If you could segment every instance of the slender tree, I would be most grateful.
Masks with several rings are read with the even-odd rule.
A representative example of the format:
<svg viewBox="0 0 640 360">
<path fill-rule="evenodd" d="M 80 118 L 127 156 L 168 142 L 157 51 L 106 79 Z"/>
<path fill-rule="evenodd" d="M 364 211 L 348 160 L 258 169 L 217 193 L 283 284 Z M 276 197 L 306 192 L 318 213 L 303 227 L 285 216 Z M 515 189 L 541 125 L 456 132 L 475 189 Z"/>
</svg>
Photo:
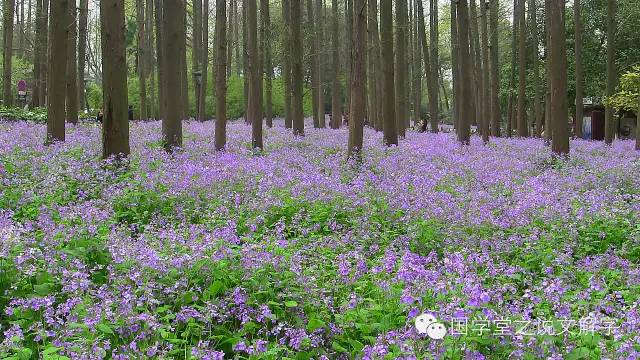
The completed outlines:
<svg viewBox="0 0 640 360">
<path fill-rule="evenodd" d="M 338 0 L 332 0 L 332 14 L 333 12 L 332 21 L 332 58 L 333 69 L 332 86 L 332 115 L 330 124 L 332 129 L 339 129 L 342 122 L 342 114 L 340 92 L 340 72 L 339 49 L 339 30 L 338 25 L 339 19 Z"/>
<path fill-rule="evenodd" d="M 490 130 L 491 106 L 490 91 L 490 76 L 489 53 L 490 46 L 488 42 L 488 24 L 489 2 L 486 0 L 480 0 L 481 20 L 482 66 L 482 91 L 483 93 L 482 98 L 483 102 L 482 107 L 481 122 L 483 143 L 489 142 Z"/>
<path fill-rule="evenodd" d="M 47 14 L 44 13 L 45 0 L 36 0 L 36 18 L 35 41 L 33 63 L 33 80 L 32 101 L 32 105 L 36 107 L 44 105 L 44 98 L 40 95 L 44 93 L 41 89 L 41 87 L 45 86 L 42 82 L 43 78 L 42 67 L 45 62 L 47 43 L 46 45 L 47 19 Z"/>
<path fill-rule="evenodd" d="M 145 42 L 147 29 L 145 29 L 146 24 L 145 21 L 144 0 L 136 0 L 136 21 L 138 30 L 137 35 L 137 66 L 139 97 L 139 119 L 144 120 L 148 119 L 147 112 L 147 91 L 146 78 L 147 80 L 146 71 L 146 47 Z"/>
<path fill-rule="evenodd" d="M 300 136 L 304 136 L 303 92 L 303 73 L 302 50 L 301 15 L 302 15 L 301 8 L 302 4 L 298 1 L 291 1 L 291 32 L 292 40 L 291 47 L 292 69 L 292 105 L 293 127 L 294 135 Z"/>
<path fill-rule="evenodd" d="M 163 24 L 165 36 L 164 35 L 163 54 L 169 54 L 175 50 L 176 56 L 167 56 L 164 61 L 165 65 L 165 76 L 166 86 L 165 91 L 166 99 L 163 101 L 166 103 L 165 114 L 163 121 L 163 137 L 165 150 L 169 152 L 173 151 L 178 147 L 182 147 L 182 140 L 183 98 L 186 94 L 182 90 L 181 86 L 183 70 L 182 68 L 183 64 L 180 54 L 185 50 L 181 47 L 185 45 L 185 30 L 183 25 L 184 13 L 185 9 L 183 0 L 162 0 L 163 12 Z"/>
<path fill-rule="evenodd" d="M 164 26 L 164 11 L 163 0 L 155 0 L 155 14 L 154 18 L 156 33 L 156 54 L 158 85 L 158 117 L 162 119 L 166 119 L 167 91 L 167 82 L 165 68 L 166 70 L 166 63 L 164 54 L 165 52 L 165 39 L 167 35 Z"/>
<path fill-rule="evenodd" d="M 247 119 L 252 125 L 252 149 L 263 149 L 262 124 L 262 120 L 260 114 L 260 99 L 257 93 L 261 92 L 259 77 L 261 76 L 259 63 L 260 59 L 258 50 L 257 27 L 257 7 L 256 0 L 249 0 L 245 2 L 247 23 L 247 60 L 249 72 L 249 93 L 247 113 Z"/>
<path fill-rule="evenodd" d="M 384 142 L 386 146 L 398 145 L 398 133 L 396 120 L 395 103 L 394 49 L 393 30 L 393 15 L 392 0 L 380 0 L 380 28 L 383 80 L 382 92 L 384 96 L 381 100 L 383 103 L 383 132 Z"/>
<path fill-rule="evenodd" d="M 609 97 L 614 95 L 616 84 L 615 48 L 616 18 L 617 4 L 616 0 L 608 0 L 607 5 L 607 71 L 606 94 Z M 612 144 L 616 132 L 614 114 L 614 108 L 608 105 L 605 110 L 605 144 Z"/>
<path fill-rule="evenodd" d="M 208 84 L 209 58 L 209 0 L 203 0 L 202 17 L 202 35 L 201 58 L 201 81 L 198 104 L 197 115 L 197 119 L 201 121 L 207 120 L 206 109 L 206 104 Z"/>
<path fill-rule="evenodd" d="M 78 103 L 80 108 L 88 109 L 87 102 L 85 96 L 86 92 L 85 85 L 85 76 L 86 58 L 87 42 L 88 20 L 88 0 L 80 0 L 79 5 L 78 28 L 78 78 Z"/>
<path fill-rule="evenodd" d="M 14 22 L 15 0 L 4 0 L 3 17 L 4 15 L 3 22 L 3 98 L 5 106 L 13 106 L 12 78 L 12 66 Z"/>
<path fill-rule="evenodd" d="M 419 30 L 419 23 L 418 18 L 422 19 L 424 28 L 424 14 L 419 15 L 418 10 L 418 3 L 421 1 L 414 1 L 411 7 L 412 11 L 412 17 L 410 21 L 412 32 L 412 56 L 413 60 L 412 64 L 413 94 L 413 106 L 414 122 L 415 126 L 421 125 L 423 118 L 421 109 L 422 107 L 422 55 L 421 38 Z"/>
<path fill-rule="evenodd" d="M 457 4 L 458 9 L 459 63 L 461 78 L 460 76 L 461 83 L 460 90 L 459 122 L 460 126 L 458 132 L 458 141 L 463 144 L 468 145 L 470 142 L 470 120 L 473 116 L 473 93 L 472 88 L 461 84 L 470 84 L 472 79 L 472 69 L 470 47 L 470 31 L 469 9 L 467 0 L 459 0 Z"/>
<path fill-rule="evenodd" d="M 453 123 L 457 132 L 459 132 L 461 127 L 460 120 L 461 92 L 460 86 L 461 82 L 461 74 L 459 62 L 460 49 L 460 45 L 458 13 L 458 0 L 452 0 L 450 8 L 451 14 L 451 56 L 452 72 L 453 112 L 452 110 Z"/>
<path fill-rule="evenodd" d="M 366 75 L 366 48 L 367 12 L 366 0 L 354 0 L 354 34 L 353 63 L 352 80 L 350 88 L 352 101 L 351 118 L 349 124 L 349 146 L 348 151 L 350 156 L 359 156 L 362 150 L 363 144 L 363 129 L 366 107 L 366 91 L 365 87 Z"/>
<path fill-rule="evenodd" d="M 202 100 L 201 95 L 202 83 L 201 85 L 202 74 L 201 61 L 202 63 L 203 34 L 202 19 L 203 21 L 202 10 L 202 0 L 192 0 L 192 7 L 193 11 L 192 22 L 192 34 L 191 38 L 192 42 L 192 49 L 191 53 L 192 57 L 192 70 L 194 89 L 194 94 L 196 114 L 196 119 L 200 121 L 205 120 L 199 117 L 200 101 Z"/>
<path fill-rule="evenodd" d="M 395 58 L 396 75 L 395 80 L 395 87 L 396 105 L 395 109 L 398 135 L 403 139 L 406 134 L 406 126 L 407 114 L 409 107 L 407 103 L 407 70 L 408 66 L 407 59 L 407 42 L 406 44 L 408 23 L 407 16 L 407 0 L 395 0 L 396 10 L 396 38 L 395 43 L 396 47 Z"/>
<path fill-rule="evenodd" d="M 180 20 L 181 37 L 177 48 L 180 50 L 177 54 L 179 58 L 180 83 L 180 89 L 181 93 L 180 116 L 181 120 L 188 118 L 190 113 L 189 100 L 188 72 L 187 51 L 187 20 L 186 1 L 181 1 L 181 7 L 183 8 L 181 11 L 182 16 Z"/>
<path fill-rule="evenodd" d="M 526 49 L 525 4 L 525 0 L 518 0 L 518 12 L 517 19 L 519 24 L 518 39 L 518 88 L 517 111 L 517 128 L 518 136 L 523 137 L 528 136 L 528 132 L 526 108 Z"/>
<path fill-rule="evenodd" d="M 545 64 L 547 79 L 546 77 L 547 84 L 545 98 L 545 108 L 544 131 L 545 144 L 550 145 L 553 135 L 553 131 L 551 111 L 551 67 L 550 69 L 551 59 L 550 53 L 551 41 L 550 31 L 551 23 L 551 4 L 552 0 L 545 0 L 545 23 L 546 35 Z"/>
<path fill-rule="evenodd" d="M 573 8 L 574 12 L 574 22 L 575 44 L 575 103 L 576 107 L 575 116 L 575 135 L 578 139 L 583 137 L 582 127 L 583 123 L 583 100 L 584 96 L 583 83 L 582 52 L 582 34 L 581 7 L 580 0 L 574 0 L 574 4 Z"/>
<path fill-rule="evenodd" d="M 439 33 L 438 4 L 438 0 L 430 0 L 430 54 L 429 58 L 430 64 L 429 68 L 430 70 L 428 85 L 429 109 L 431 126 L 431 130 L 434 134 L 438 132 L 439 114 L 438 108 L 439 98 L 438 84 L 440 83 L 439 71 L 440 69 L 438 43 L 439 45 Z"/>
<path fill-rule="evenodd" d="M 477 130 L 482 132 L 482 128 L 479 123 L 482 110 L 482 95 L 481 62 L 481 55 L 479 41 L 479 32 L 476 0 L 469 0 L 469 18 L 470 26 L 469 30 L 470 34 L 470 43 L 471 67 L 472 84 L 474 84 L 472 90 L 472 108 L 473 108 L 471 124 L 477 125 Z"/>
<path fill-rule="evenodd" d="M 567 64 L 566 49 L 565 26 L 565 1 L 551 1 L 550 16 L 550 49 L 551 95 L 550 112 L 553 129 L 552 150 L 555 154 L 562 155 L 569 155 L 569 138 L 567 117 L 568 113 L 567 94 Z"/>
<path fill-rule="evenodd" d="M 542 121 L 541 92 L 539 74 L 539 58 L 538 50 L 539 46 L 537 16 L 537 8 L 535 0 L 529 0 L 529 5 L 531 40 L 531 65 L 533 70 L 532 73 L 532 84 L 534 92 L 532 108 L 532 118 L 535 123 L 535 136 L 540 138 L 542 130 Z"/>
<path fill-rule="evenodd" d="M 292 101 L 291 58 L 291 0 L 282 0 L 282 16 L 284 25 L 282 51 L 282 59 L 284 91 L 284 95 L 285 127 L 288 128 L 292 128 L 293 124 L 292 105 Z"/>
<path fill-rule="evenodd" d="M 320 128 L 326 128 L 325 113 L 324 86 L 322 73 L 323 63 L 324 56 L 322 56 L 324 52 L 324 34 L 325 16 L 323 12 L 323 0 L 315 0 L 317 19 L 317 23 L 316 48 L 318 52 L 316 70 L 316 76 L 319 89 L 318 92 L 318 102 L 319 106 L 318 111 L 318 115 L 320 124 Z"/>
<path fill-rule="evenodd" d="M 269 0 L 260 0 L 261 12 L 261 38 L 264 69 L 265 87 L 265 114 L 266 124 L 269 128 L 273 126 L 273 91 L 272 87 L 273 71 L 271 49 L 271 25 L 269 4 Z"/>
<path fill-rule="evenodd" d="M 224 150 L 226 143 L 226 103 L 227 93 L 226 78 L 227 72 L 226 68 L 227 64 L 226 48 L 227 44 L 226 35 L 226 0 L 216 0 L 216 22 L 215 27 L 216 35 L 215 39 L 216 47 L 216 79 L 215 83 L 216 99 L 215 145 L 216 150 Z"/>
<path fill-rule="evenodd" d="M 319 66 L 319 55 L 318 57 L 319 50 L 317 40 L 317 28 L 320 26 L 315 22 L 314 5 L 313 0 L 306 0 L 307 8 L 307 30 L 309 33 L 309 41 L 311 45 L 309 48 L 309 73 L 311 82 L 312 104 L 312 116 L 314 128 L 320 128 L 319 99 L 319 89 L 320 91 L 318 64 Z"/>
<path fill-rule="evenodd" d="M 67 26 L 69 27 L 69 32 L 66 61 L 67 65 L 66 74 L 66 118 L 69 123 L 77 124 L 78 120 L 78 93 L 77 86 L 78 82 L 77 71 L 77 55 L 76 51 L 77 43 L 77 33 L 76 26 L 77 10 L 75 0 L 68 2 Z"/>
<path fill-rule="evenodd" d="M 499 31 L 498 13 L 499 9 L 499 0 L 489 0 L 490 14 L 490 49 L 489 53 L 491 70 L 490 71 L 490 112 L 491 134 L 496 137 L 500 136 L 500 123 L 501 115 L 499 99 L 499 87 L 500 83 L 499 72 L 499 48 L 498 50 L 499 39 L 498 35 Z"/>
<path fill-rule="evenodd" d="M 125 21 L 124 2 L 117 0 L 102 0 L 100 4 L 102 43 L 102 53 L 110 56 L 104 56 L 102 61 L 103 73 L 103 88 L 104 104 L 103 131 L 102 135 L 103 143 L 103 157 L 107 158 L 111 156 L 126 156 L 130 154 L 129 137 L 129 125 L 127 113 L 128 109 L 127 88 L 127 80 L 125 28 Z"/>
<path fill-rule="evenodd" d="M 368 47 L 369 51 L 367 55 L 368 65 L 367 74 L 368 102 L 368 120 L 370 125 L 374 127 L 377 131 L 381 130 L 381 112 L 379 109 L 380 100 L 381 98 L 379 88 L 380 83 L 379 78 L 380 58 L 378 18 L 377 0 L 369 0 L 368 3 Z"/>
<path fill-rule="evenodd" d="M 65 141 L 65 104 L 66 82 L 66 61 L 59 60 L 66 58 L 67 54 L 69 31 L 68 15 L 69 13 L 69 0 L 56 0 L 51 3 L 50 47 L 48 59 L 48 66 L 49 72 L 48 76 L 47 119 L 47 134 L 46 143 L 49 144 L 58 141 Z"/>
<path fill-rule="evenodd" d="M 507 133 L 506 136 L 511 138 L 514 127 L 517 131 L 517 101 L 518 101 L 515 88 L 515 84 L 517 80 L 518 72 L 518 52 L 520 24 L 519 17 L 520 9 L 519 0 L 514 0 L 513 3 L 514 10 L 513 14 L 512 37 L 511 66 L 509 84 L 509 93 L 507 109 L 507 124 L 506 129 Z"/>
</svg>

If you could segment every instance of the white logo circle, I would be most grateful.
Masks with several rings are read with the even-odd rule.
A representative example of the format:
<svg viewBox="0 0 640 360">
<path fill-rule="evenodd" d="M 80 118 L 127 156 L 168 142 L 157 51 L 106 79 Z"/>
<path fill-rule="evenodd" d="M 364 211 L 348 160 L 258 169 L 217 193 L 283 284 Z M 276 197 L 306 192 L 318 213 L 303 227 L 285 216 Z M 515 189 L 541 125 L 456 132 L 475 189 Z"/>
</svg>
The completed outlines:
<svg viewBox="0 0 640 360">
<path fill-rule="evenodd" d="M 436 340 L 440 340 L 444 338 L 446 334 L 447 330 L 445 325 L 441 323 L 431 314 L 422 314 L 416 317 L 414 323 L 417 330 L 419 334 L 426 334 L 432 339 Z"/>
</svg>

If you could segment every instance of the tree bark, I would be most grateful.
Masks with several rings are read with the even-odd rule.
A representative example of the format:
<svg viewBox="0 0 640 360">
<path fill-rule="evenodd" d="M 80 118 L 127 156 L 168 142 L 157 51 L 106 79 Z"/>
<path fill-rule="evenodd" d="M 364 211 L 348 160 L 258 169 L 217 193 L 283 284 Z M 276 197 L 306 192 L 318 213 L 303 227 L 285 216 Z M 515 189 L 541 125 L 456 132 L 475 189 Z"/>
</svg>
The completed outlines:
<svg viewBox="0 0 640 360">
<path fill-rule="evenodd" d="M 458 133 L 458 140 L 461 144 L 466 145 L 470 144 L 470 120 L 473 116 L 473 93 L 472 88 L 461 84 L 470 84 L 472 80 L 472 69 L 470 47 L 470 42 L 469 10 L 467 0 L 458 0 L 458 16 L 459 56 L 459 62 L 461 77 L 460 96 L 459 118 L 460 126 Z"/>
<path fill-rule="evenodd" d="M 367 27 L 366 22 L 367 12 L 366 0 L 354 0 L 354 40 L 352 81 L 351 85 L 352 101 L 351 118 L 349 124 L 349 145 L 348 152 L 350 157 L 360 157 L 363 145 L 363 129 L 366 107 L 366 92 L 365 88 L 366 74 L 366 31 Z"/>
<path fill-rule="evenodd" d="M 617 6 L 616 0 L 608 0 L 607 5 L 607 71 L 606 96 L 610 98 L 614 94 L 617 81 L 616 76 L 615 51 L 616 16 Z M 615 137 L 616 130 L 615 126 L 614 111 L 613 107 L 607 106 L 605 110 L 605 144 L 611 144 Z"/>
<path fill-rule="evenodd" d="M 512 40 L 511 63 L 509 86 L 509 95 L 507 109 L 507 124 L 506 129 L 507 133 L 506 136 L 510 138 L 513 134 L 513 129 L 517 127 L 517 99 L 515 85 L 517 75 L 518 59 L 518 52 L 520 24 L 519 19 L 519 0 L 514 0 L 513 3 L 514 11 L 513 15 Z"/>
<path fill-rule="evenodd" d="M 535 123 L 535 136 L 540 138 L 542 130 L 542 124 L 541 92 L 539 74 L 539 61 L 538 50 L 539 46 L 537 16 L 537 8 L 535 0 L 530 0 L 529 4 L 531 37 L 532 41 L 531 64 L 533 69 L 532 74 L 532 84 L 534 92 L 532 111 L 532 118 Z"/>
<path fill-rule="evenodd" d="M 584 113 L 583 104 L 584 93 L 583 86 L 582 50 L 582 41 L 581 8 L 580 0 L 574 0 L 574 22 L 575 44 L 575 91 L 576 95 L 575 100 L 576 109 L 575 114 L 575 136 L 580 139 L 583 137 L 583 133 L 582 129 Z"/>
<path fill-rule="evenodd" d="M 13 106 L 12 77 L 12 66 L 13 44 L 13 36 L 14 24 L 13 20 L 15 8 L 15 0 L 4 0 L 3 9 L 4 16 L 3 21 L 3 97 L 4 105 L 8 107 Z"/>
<path fill-rule="evenodd" d="M 175 52 L 176 56 L 167 56 L 164 61 L 165 65 L 165 73 L 166 85 L 165 92 L 166 98 L 164 102 L 166 103 L 165 114 L 163 121 L 163 136 L 165 151 L 172 152 L 177 148 L 182 147 L 182 132 L 183 98 L 184 94 L 181 87 L 183 70 L 183 64 L 180 54 L 184 53 L 185 36 L 183 23 L 185 9 L 183 0 L 162 0 L 164 36 L 163 53 L 167 54 Z"/>
<path fill-rule="evenodd" d="M 77 10 L 75 1 L 71 1 L 67 3 L 69 4 L 66 27 L 67 25 L 69 27 L 69 31 L 66 64 L 67 62 L 66 91 L 66 118 L 69 123 L 73 124 L 77 124 L 78 120 L 78 91 L 77 60 L 76 45 L 77 35 L 76 24 Z"/>
<path fill-rule="evenodd" d="M 481 78 L 481 58 L 479 46 L 479 33 L 477 19 L 476 0 L 469 0 L 469 19 L 470 23 L 469 27 L 470 37 L 470 52 L 471 60 L 470 62 L 472 67 L 471 72 L 473 88 L 472 91 L 472 117 L 470 120 L 470 125 L 476 125 L 477 130 L 481 132 L 481 127 L 479 123 L 480 118 L 482 99 L 482 95 L 481 91 L 482 87 Z"/>
<path fill-rule="evenodd" d="M 417 31 L 420 38 L 420 44 L 422 48 L 426 78 L 427 78 L 427 89 L 429 96 L 429 110 L 435 104 L 431 103 L 433 90 L 438 91 L 437 83 L 431 83 L 433 69 L 429 51 L 429 45 L 427 41 L 426 31 L 426 27 L 424 19 L 424 13 L 422 1 L 418 0 L 417 3 L 417 17 L 418 27 Z M 427 132 L 428 123 L 426 119 L 422 122 L 421 132 Z M 437 109 L 438 105 L 436 101 L 435 105 Z"/>
<path fill-rule="evenodd" d="M 219 151 L 224 149 L 226 144 L 226 103 L 227 87 L 226 82 L 227 68 L 227 55 L 226 48 L 227 44 L 226 35 L 226 0 L 216 0 L 216 35 L 215 39 L 216 45 L 216 79 L 215 83 L 216 101 L 215 139 L 215 148 Z"/>
<path fill-rule="evenodd" d="M 368 32 L 369 52 L 367 58 L 369 66 L 367 76 L 368 82 L 367 86 L 368 92 L 368 120 L 370 125 L 377 131 L 382 130 L 381 121 L 382 118 L 380 108 L 381 97 L 379 88 L 380 83 L 379 78 L 380 58 L 378 18 L 377 0 L 368 0 Z"/>
<path fill-rule="evenodd" d="M 551 44 L 550 30 L 551 24 L 551 4 L 552 0 L 545 0 L 545 13 L 546 41 L 546 55 L 545 63 L 547 79 L 547 84 L 545 98 L 545 113 L 544 132 L 545 144 L 550 145 L 553 135 L 553 130 L 551 114 L 551 70 L 550 66 L 551 62 L 550 50 Z"/>
<path fill-rule="evenodd" d="M 319 83 L 317 65 L 318 67 L 318 54 L 319 50 L 317 42 L 317 29 L 314 17 L 314 7 L 313 0 L 306 0 L 307 10 L 307 30 L 309 33 L 309 41 L 311 45 L 309 48 L 309 73 L 311 82 L 312 104 L 312 116 L 314 128 L 320 128 L 319 105 L 318 101 L 319 99 Z"/>
<path fill-rule="evenodd" d="M 180 41 L 179 46 L 180 52 L 177 53 L 180 60 L 180 72 L 181 76 L 180 80 L 181 90 L 181 113 L 180 119 L 183 120 L 189 118 L 190 114 L 189 95 L 188 77 L 187 50 L 186 41 L 187 43 L 187 22 L 186 1 L 182 1 L 181 5 L 183 8 L 181 12 L 183 15 L 181 19 L 181 25 L 180 23 L 182 37 L 178 40 Z"/>
<path fill-rule="evenodd" d="M 406 134 L 406 123 L 408 110 L 407 97 L 407 69 L 408 65 L 407 60 L 406 42 L 408 21 L 407 20 L 407 0 L 395 0 L 396 10 L 396 52 L 395 65 L 396 69 L 395 86 L 396 105 L 395 109 L 396 113 L 397 130 L 399 137 L 404 138 Z"/>
<path fill-rule="evenodd" d="M 78 103 L 80 107 L 88 111 L 87 101 L 86 100 L 85 78 L 86 56 L 87 38 L 88 6 L 88 0 L 80 0 L 78 24 L 79 22 L 78 39 Z"/>
<path fill-rule="evenodd" d="M 439 50 L 438 46 L 439 42 L 439 33 L 438 2 L 437 0 L 430 0 L 430 54 L 429 58 L 430 64 L 430 74 L 428 83 L 430 120 L 431 126 L 431 132 L 438 133 L 439 113 L 438 109 L 439 97 L 438 85 L 441 81 L 439 75 L 440 64 L 439 59 Z"/>
<path fill-rule="evenodd" d="M 269 4 L 269 0 L 260 0 L 261 12 L 261 31 L 263 61 L 264 66 L 265 90 L 265 114 L 266 124 L 269 128 L 273 126 L 273 91 L 272 86 L 273 72 L 271 48 L 271 25 Z"/>
<path fill-rule="evenodd" d="M 413 33 L 412 42 L 413 51 L 412 49 L 413 61 L 412 71 L 413 87 L 413 94 L 414 98 L 413 102 L 414 126 L 421 124 L 423 119 L 422 109 L 422 55 L 421 38 L 419 35 L 419 23 L 418 18 L 424 19 L 424 14 L 418 14 L 418 3 L 422 1 L 417 0 L 412 7 L 412 13 L 411 28 Z"/>
<path fill-rule="evenodd" d="M 102 39 L 102 53 L 110 56 L 104 56 L 102 61 L 103 71 L 103 86 L 104 106 L 103 129 L 103 159 L 113 156 L 120 157 L 130 155 L 129 136 L 128 107 L 127 90 L 127 71 L 126 62 L 125 21 L 124 2 L 117 0 L 102 0 L 100 4 Z"/>
<path fill-rule="evenodd" d="M 291 61 L 291 0 L 282 0 L 282 7 L 284 27 L 283 35 L 282 54 L 283 72 L 284 94 L 285 128 L 292 128 L 293 124 L 292 106 Z"/>
<path fill-rule="evenodd" d="M 260 103 L 258 94 L 261 90 L 260 86 L 259 77 L 261 76 L 259 64 L 260 60 L 258 49 L 257 28 L 257 7 L 256 0 L 249 0 L 245 2 L 247 24 L 246 22 L 247 44 L 247 61 L 249 73 L 249 93 L 247 113 L 247 119 L 252 125 L 252 149 L 263 149 L 262 126 L 262 120 L 260 116 Z"/>
<path fill-rule="evenodd" d="M 192 49 L 191 53 L 192 57 L 192 72 L 194 87 L 194 94 L 196 114 L 196 120 L 200 121 L 204 121 L 204 119 L 200 118 L 200 101 L 202 100 L 201 95 L 202 84 L 198 82 L 197 75 L 199 72 L 202 76 L 201 60 L 202 62 L 202 49 L 203 45 L 202 40 L 203 35 L 202 20 L 203 20 L 202 13 L 202 0 L 192 0 L 193 11 L 192 22 Z"/>
<path fill-rule="evenodd" d="M 490 90 L 490 75 L 489 52 L 490 46 L 488 42 L 488 27 L 489 2 L 486 0 L 480 0 L 481 18 L 482 56 L 482 90 L 483 94 L 482 99 L 483 99 L 481 119 L 482 132 L 482 137 L 485 144 L 489 142 L 490 130 L 491 107 Z"/>
<path fill-rule="evenodd" d="M 398 133 L 396 119 L 395 103 L 394 58 L 393 21 L 393 15 L 392 0 L 380 0 L 380 28 L 383 81 L 382 92 L 384 96 L 381 100 L 383 103 L 383 132 L 384 142 L 386 146 L 398 145 Z"/>
<path fill-rule="evenodd" d="M 138 29 L 137 36 L 137 67 L 139 91 L 139 120 L 145 120 L 148 118 L 147 113 L 147 101 L 146 70 L 146 59 L 145 48 L 146 50 L 145 42 L 146 36 L 145 32 L 147 31 L 145 21 L 144 0 L 136 0 L 136 20 Z"/>
<path fill-rule="evenodd" d="M 518 38 L 518 89 L 517 112 L 517 131 L 519 137 L 527 137 L 528 135 L 527 117 L 526 110 L 526 42 L 525 9 L 525 0 L 518 0 L 518 15 L 517 17 L 519 25 Z"/>
<path fill-rule="evenodd" d="M 316 75 L 318 86 L 318 102 L 319 106 L 318 111 L 319 122 L 320 128 L 326 128 L 325 114 L 324 83 L 322 73 L 324 54 L 324 32 L 325 18 L 323 11 L 322 0 L 316 0 L 316 21 L 317 25 L 316 48 L 318 52 L 316 70 L 317 74 Z"/>
<path fill-rule="evenodd" d="M 332 0 L 332 62 L 333 66 L 332 89 L 332 115 L 330 125 L 332 129 L 339 129 L 342 122 L 342 115 L 340 91 L 340 72 L 339 49 L 339 13 L 337 0 Z"/>
<path fill-rule="evenodd" d="M 47 31 L 46 27 L 47 23 L 47 14 L 44 13 L 44 0 L 36 0 L 36 28 L 33 64 L 33 77 L 32 102 L 32 106 L 37 107 L 44 105 L 44 100 L 41 96 L 43 92 L 40 87 L 45 86 L 42 82 L 43 78 L 42 73 L 42 65 L 45 61 L 46 51 L 47 46 L 45 37 Z"/>
<path fill-rule="evenodd" d="M 155 0 L 155 14 L 156 44 L 157 78 L 158 76 L 158 117 L 162 119 L 166 119 L 167 89 L 165 71 L 166 67 L 165 56 L 164 58 L 166 32 L 164 26 L 163 27 L 164 21 L 163 10 L 164 12 L 163 0 Z"/>
<path fill-rule="evenodd" d="M 566 50 L 565 27 L 565 1 L 551 1 L 550 24 L 550 52 L 551 60 L 550 64 L 551 82 L 551 101 L 550 105 L 551 117 L 553 124 L 553 129 L 552 150 L 554 154 L 561 155 L 569 155 L 569 138 L 567 117 L 568 113 L 567 94 L 567 63 Z"/>
<path fill-rule="evenodd" d="M 66 58 L 67 53 L 69 30 L 68 22 L 69 4 L 69 0 L 55 0 L 51 5 L 50 44 L 51 48 L 49 52 L 48 61 L 48 90 L 47 133 L 46 144 L 50 144 L 57 141 L 65 141 L 65 104 L 66 82 L 66 61 L 59 60 Z"/>
<path fill-rule="evenodd" d="M 501 132 L 500 129 L 501 115 L 499 99 L 499 87 L 500 83 L 499 72 L 499 35 L 498 37 L 499 29 L 498 15 L 499 7 L 499 0 L 490 0 L 490 24 L 491 30 L 490 49 L 489 54 L 490 58 L 491 74 L 490 112 L 491 132 L 492 136 L 499 137 Z"/>
<path fill-rule="evenodd" d="M 452 110 L 453 123 L 458 134 L 461 127 L 460 119 L 461 93 L 460 89 L 461 75 L 459 62 L 460 46 L 459 42 L 460 38 L 459 33 L 458 8 L 458 0 L 452 0 L 450 8 L 451 12 L 451 53 L 452 75 L 452 90 L 453 94 L 452 101 L 453 112 Z"/>
<path fill-rule="evenodd" d="M 300 136 L 304 136 L 303 92 L 303 74 L 302 51 L 302 36 L 300 23 L 302 14 L 301 9 L 302 4 L 298 1 L 291 1 L 291 23 L 292 49 L 292 103 L 293 131 L 294 135 Z"/>
<path fill-rule="evenodd" d="M 208 119 L 206 112 L 206 107 L 208 83 L 209 57 L 209 0 L 204 0 L 202 11 L 202 39 L 200 53 L 201 51 L 201 71 L 202 75 L 201 79 L 200 90 L 198 94 L 199 98 L 197 112 L 197 120 L 204 121 Z"/>
</svg>

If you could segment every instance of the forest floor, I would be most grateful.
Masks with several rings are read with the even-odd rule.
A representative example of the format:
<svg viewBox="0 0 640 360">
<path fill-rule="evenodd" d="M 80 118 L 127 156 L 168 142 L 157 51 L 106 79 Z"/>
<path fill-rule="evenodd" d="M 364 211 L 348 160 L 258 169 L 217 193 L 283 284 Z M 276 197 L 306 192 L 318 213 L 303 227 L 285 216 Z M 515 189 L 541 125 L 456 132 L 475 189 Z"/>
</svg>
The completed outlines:
<svg viewBox="0 0 640 360">
<path fill-rule="evenodd" d="M 132 155 L 128 169 L 100 162 L 100 128 L 95 123 L 67 127 L 67 142 L 44 147 L 45 125 L 21 122 L 0 123 L 0 359 L 137 359 L 150 358 L 197 359 L 429 359 L 640 359 L 640 163 L 631 141 L 616 142 L 610 148 L 599 142 L 572 141 L 570 160 L 554 159 L 541 139 L 493 139 L 487 147 L 476 137 L 468 148 L 458 145 L 453 134 L 410 134 L 397 148 L 383 148 L 381 134 L 365 129 L 364 157 L 359 165 L 345 162 L 348 130 L 308 129 L 306 138 L 294 138 L 281 124 L 265 131 L 265 151 L 259 154 L 250 150 L 250 128 L 239 122 L 229 124 L 227 152 L 214 152 L 214 122 L 184 124 L 184 150 L 168 156 L 161 148 L 161 123 L 133 123 L 131 130 Z M 415 321 L 432 321 L 431 314 L 437 323 L 427 328 Z"/>
</svg>

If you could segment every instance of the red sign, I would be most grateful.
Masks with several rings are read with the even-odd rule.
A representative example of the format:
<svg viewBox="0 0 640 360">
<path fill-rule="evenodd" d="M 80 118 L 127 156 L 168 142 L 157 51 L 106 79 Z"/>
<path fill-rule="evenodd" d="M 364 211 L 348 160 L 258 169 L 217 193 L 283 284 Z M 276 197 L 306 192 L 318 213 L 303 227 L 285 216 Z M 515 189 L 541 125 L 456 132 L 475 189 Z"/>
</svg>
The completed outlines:
<svg viewBox="0 0 640 360">
<path fill-rule="evenodd" d="M 27 82 L 24 80 L 20 80 L 17 85 L 18 89 L 18 94 L 21 95 L 26 95 L 27 86 Z"/>
</svg>

